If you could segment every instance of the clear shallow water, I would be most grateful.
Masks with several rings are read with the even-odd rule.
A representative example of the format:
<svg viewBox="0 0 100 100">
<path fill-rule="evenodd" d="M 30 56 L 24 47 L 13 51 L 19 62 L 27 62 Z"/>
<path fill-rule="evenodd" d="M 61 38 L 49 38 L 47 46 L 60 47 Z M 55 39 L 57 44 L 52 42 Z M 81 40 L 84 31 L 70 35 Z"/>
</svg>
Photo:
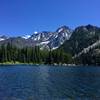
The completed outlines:
<svg viewBox="0 0 100 100">
<path fill-rule="evenodd" d="M 0 66 L 0 100 L 100 100 L 100 67 L 63 67 L 45 66 L 24 66 L 18 65 L 20 66 Z"/>
</svg>

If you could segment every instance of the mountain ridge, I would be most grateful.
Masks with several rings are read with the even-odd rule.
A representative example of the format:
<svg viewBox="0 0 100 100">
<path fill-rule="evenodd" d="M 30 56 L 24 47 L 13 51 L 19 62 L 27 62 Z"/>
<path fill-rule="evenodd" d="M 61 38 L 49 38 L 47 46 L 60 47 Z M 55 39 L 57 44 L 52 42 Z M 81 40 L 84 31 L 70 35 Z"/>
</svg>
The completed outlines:
<svg viewBox="0 0 100 100">
<path fill-rule="evenodd" d="M 60 47 L 62 48 L 67 52 L 73 53 L 72 54 L 74 57 L 75 53 L 78 53 L 82 51 L 82 50 L 90 45 L 91 45 L 96 42 L 96 41 L 100 39 L 100 28 L 92 25 L 87 25 L 85 26 L 81 26 L 76 28 L 73 32 L 69 40 L 66 40 L 62 46 Z"/>
<path fill-rule="evenodd" d="M 90 25 L 76 27 L 74 30 L 72 30 L 68 27 L 67 26 L 63 26 L 59 28 L 54 32 L 48 32 L 46 31 L 40 32 L 36 34 L 16 37 L 9 37 L 9 38 L 5 36 L 0 36 L 0 45 L 2 46 L 1 52 L 2 50 L 2 49 L 6 48 L 10 45 L 12 47 L 18 47 L 19 50 L 22 50 L 22 54 L 24 49 L 25 50 L 24 52 L 30 48 L 30 49 L 30 50 L 36 47 L 38 47 L 37 50 L 41 49 L 42 52 L 44 52 L 43 55 L 47 52 L 48 52 L 46 60 L 48 61 L 46 62 L 54 62 L 59 63 L 61 62 L 66 63 L 84 64 L 93 64 L 100 65 L 100 28 L 96 26 L 91 25 L 89 24 Z M 57 58 L 58 56 L 59 60 L 58 62 Z M 49 60 L 48 58 L 49 55 Z M 29 47 L 33 47 L 31 48 Z M 62 58 L 62 62 L 61 60 Z M 5 45 L 7 46 L 4 46 Z M 32 54 L 32 51 L 31 52 Z M 26 56 L 26 53 L 25 54 Z"/>
<path fill-rule="evenodd" d="M 10 44 L 12 40 L 13 41 L 12 44 L 18 47 L 26 47 L 24 46 L 28 47 L 27 46 L 29 47 L 34 46 L 32 47 L 36 46 L 40 46 L 41 49 L 53 49 L 57 48 L 67 40 L 69 39 L 72 33 L 71 29 L 66 26 L 62 26 L 55 31 L 56 32 L 51 32 L 45 31 L 30 35 L 26 35 L 22 36 L 14 37 L 3 38 L 1 35 L 0 40 L 0 45 L 3 44 L 9 43 L 10 41 Z"/>
</svg>

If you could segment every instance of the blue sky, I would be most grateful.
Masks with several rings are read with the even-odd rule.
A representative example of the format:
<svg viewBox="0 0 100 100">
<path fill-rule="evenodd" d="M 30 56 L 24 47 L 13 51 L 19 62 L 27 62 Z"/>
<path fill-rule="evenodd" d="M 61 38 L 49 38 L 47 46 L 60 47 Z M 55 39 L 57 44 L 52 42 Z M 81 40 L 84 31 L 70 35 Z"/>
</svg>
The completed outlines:
<svg viewBox="0 0 100 100">
<path fill-rule="evenodd" d="M 59 26 L 66 25 L 72 28 L 74 28 L 80 25 L 92 24 L 95 25 L 100 26 L 100 0 L 0 0 L 0 35 L 5 34 L 3 35 L 16 36 L 27 34 L 31 34 L 35 31 L 55 31 Z"/>
</svg>

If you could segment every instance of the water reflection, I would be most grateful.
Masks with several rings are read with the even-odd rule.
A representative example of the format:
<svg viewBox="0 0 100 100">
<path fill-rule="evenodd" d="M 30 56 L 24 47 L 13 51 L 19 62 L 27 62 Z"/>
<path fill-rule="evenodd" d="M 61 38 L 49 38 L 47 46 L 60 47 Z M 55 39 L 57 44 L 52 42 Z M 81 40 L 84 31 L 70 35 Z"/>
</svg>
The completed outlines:
<svg viewBox="0 0 100 100">
<path fill-rule="evenodd" d="M 0 70 L 0 100 L 67 100 L 65 99 L 72 100 L 100 100 L 100 68 L 98 67 L 77 67 L 79 68 L 71 67 L 63 67 L 45 66 L 16 66 L 10 67 L 10 66 L 8 67 L 1 67 Z"/>
<path fill-rule="evenodd" d="M 35 83 L 36 87 L 35 85 L 36 89 L 36 93 L 35 98 L 37 97 L 38 98 L 45 98 L 43 97 L 47 98 L 50 98 L 50 94 L 49 96 L 48 93 L 47 87 L 50 86 L 49 73 L 48 74 L 49 67 L 39 67 L 37 72 L 37 76 L 35 78 Z"/>
</svg>

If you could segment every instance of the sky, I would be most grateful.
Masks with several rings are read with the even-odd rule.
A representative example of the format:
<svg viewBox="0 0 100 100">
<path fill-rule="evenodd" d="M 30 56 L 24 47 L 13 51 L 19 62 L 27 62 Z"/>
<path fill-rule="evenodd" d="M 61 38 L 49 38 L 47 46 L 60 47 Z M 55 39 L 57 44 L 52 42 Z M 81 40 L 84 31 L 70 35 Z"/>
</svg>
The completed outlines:
<svg viewBox="0 0 100 100">
<path fill-rule="evenodd" d="M 78 26 L 90 24 L 98 26 L 100 26 L 100 0 L 0 0 L 0 35 L 16 36 L 20 36 L 28 34 L 32 34 L 37 31 L 39 32 L 44 31 L 54 31 L 59 27 L 64 25 L 68 26 L 73 29 Z"/>
</svg>

